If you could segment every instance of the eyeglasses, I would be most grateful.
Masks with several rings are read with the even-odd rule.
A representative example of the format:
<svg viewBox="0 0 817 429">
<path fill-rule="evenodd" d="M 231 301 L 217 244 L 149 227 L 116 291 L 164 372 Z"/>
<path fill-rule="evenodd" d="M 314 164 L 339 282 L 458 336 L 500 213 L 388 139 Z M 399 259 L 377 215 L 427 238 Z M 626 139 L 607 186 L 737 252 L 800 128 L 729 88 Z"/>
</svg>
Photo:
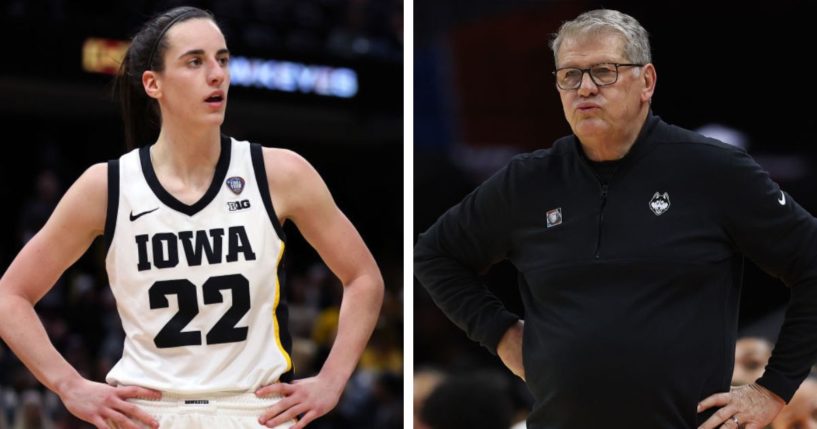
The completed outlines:
<svg viewBox="0 0 817 429">
<path fill-rule="evenodd" d="M 557 87 L 563 90 L 572 90 L 580 87 L 585 73 L 589 74 L 594 84 L 599 87 L 611 85 L 616 82 L 619 74 L 618 67 L 641 67 L 645 65 L 643 64 L 600 63 L 587 68 L 582 68 L 570 67 L 558 69 L 552 73 L 556 78 Z"/>
</svg>

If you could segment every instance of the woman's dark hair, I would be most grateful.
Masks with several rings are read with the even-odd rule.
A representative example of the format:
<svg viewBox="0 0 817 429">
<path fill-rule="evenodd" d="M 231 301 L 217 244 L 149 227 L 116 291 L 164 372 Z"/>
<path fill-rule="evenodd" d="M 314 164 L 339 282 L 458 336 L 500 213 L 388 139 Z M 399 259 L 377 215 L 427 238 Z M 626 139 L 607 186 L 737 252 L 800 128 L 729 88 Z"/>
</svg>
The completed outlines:
<svg viewBox="0 0 817 429">
<path fill-rule="evenodd" d="M 121 107 L 125 131 L 125 142 L 128 150 L 153 142 L 158 136 L 161 124 L 160 110 L 157 101 L 146 94 L 142 84 L 142 75 L 147 70 L 160 71 L 164 69 L 163 57 L 168 47 L 165 35 L 170 28 L 177 23 L 196 18 L 204 18 L 216 21 L 210 12 L 194 7 L 184 6 L 175 8 L 155 16 L 146 23 L 133 38 L 121 64 L 115 84 L 115 88 Z"/>
</svg>

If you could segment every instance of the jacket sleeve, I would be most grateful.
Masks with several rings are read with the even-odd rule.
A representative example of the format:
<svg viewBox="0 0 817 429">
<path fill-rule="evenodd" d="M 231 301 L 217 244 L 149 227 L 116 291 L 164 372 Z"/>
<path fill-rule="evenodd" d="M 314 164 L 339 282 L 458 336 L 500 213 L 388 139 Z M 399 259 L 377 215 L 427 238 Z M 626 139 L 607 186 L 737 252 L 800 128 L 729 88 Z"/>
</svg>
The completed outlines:
<svg viewBox="0 0 817 429">
<path fill-rule="evenodd" d="M 770 274 L 781 279 L 791 290 L 791 297 L 786 311 L 783 325 L 769 363 L 758 383 L 788 402 L 808 374 L 817 357 L 817 220 L 785 193 L 779 187 L 757 163 L 743 151 L 735 151 L 723 177 L 727 188 L 720 191 L 720 195 L 725 196 L 722 202 L 725 214 L 727 232 L 739 250 Z"/>
<path fill-rule="evenodd" d="M 513 210 L 510 203 L 512 189 L 510 177 L 512 168 L 508 165 L 490 178 L 444 214 L 425 232 L 420 234 L 414 250 L 414 274 L 446 316 L 467 333 L 471 339 L 478 342 L 494 353 L 503 335 L 519 318 L 508 311 L 500 300 L 488 290 L 480 275 L 493 264 L 505 258 L 509 248 Z"/>
</svg>

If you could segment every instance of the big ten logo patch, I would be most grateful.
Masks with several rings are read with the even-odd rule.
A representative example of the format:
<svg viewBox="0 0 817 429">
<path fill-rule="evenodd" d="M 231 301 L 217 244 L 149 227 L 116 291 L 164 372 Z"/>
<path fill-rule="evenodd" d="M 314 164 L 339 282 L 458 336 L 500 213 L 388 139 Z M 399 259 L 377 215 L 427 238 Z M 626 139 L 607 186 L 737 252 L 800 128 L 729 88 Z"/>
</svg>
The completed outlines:
<svg viewBox="0 0 817 429">
<path fill-rule="evenodd" d="M 246 200 L 234 201 L 228 201 L 227 204 L 228 208 L 231 212 L 250 208 L 250 201 L 245 199 Z"/>
</svg>

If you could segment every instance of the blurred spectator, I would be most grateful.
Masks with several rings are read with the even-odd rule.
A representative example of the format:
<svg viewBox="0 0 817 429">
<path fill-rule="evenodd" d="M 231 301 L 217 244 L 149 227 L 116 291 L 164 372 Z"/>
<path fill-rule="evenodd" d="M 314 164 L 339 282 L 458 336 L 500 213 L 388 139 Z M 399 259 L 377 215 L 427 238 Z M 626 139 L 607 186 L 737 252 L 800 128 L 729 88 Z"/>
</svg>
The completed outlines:
<svg viewBox="0 0 817 429">
<path fill-rule="evenodd" d="M 362 371 L 402 373 L 402 369 L 403 359 L 402 354 L 397 343 L 396 332 L 381 324 L 381 326 L 376 327 L 371 340 L 362 354 L 359 366 Z"/>
<path fill-rule="evenodd" d="M 402 54 L 402 24 L 398 25 L 396 21 L 402 21 L 402 2 L 391 1 L 347 0 L 343 15 L 345 19 L 337 26 L 332 29 L 326 42 L 328 50 L 339 56 L 348 57 L 360 57 L 369 56 L 383 59 L 390 58 L 394 59 L 394 53 Z"/>
<path fill-rule="evenodd" d="M 426 425 L 422 423 L 420 413 L 429 395 L 445 380 L 445 375 L 442 371 L 432 368 L 418 368 L 414 370 L 413 397 L 413 413 L 414 429 L 421 429 L 426 428 Z"/>
<path fill-rule="evenodd" d="M 784 308 L 777 308 L 760 316 L 755 320 L 747 321 L 740 327 L 735 349 L 735 363 L 732 380 L 734 386 L 753 383 L 762 375 L 771 355 L 772 349 L 777 340 L 778 333 L 783 322 Z"/>
<path fill-rule="evenodd" d="M 767 339 L 755 337 L 743 337 L 738 340 L 736 344 L 735 355 L 735 365 L 732 380 L 732 385 L 743 385 L 752 383 L 762 376 L 765 367 L 771 355 L 772 345 Z"/>
<path fill-rule="evenodd" d="M 18 409 L 12 429 L 54 429 L 54 424 L 47 415 L 43 402 L 43 397 L 40 392 L 33 390 L 24 391 L 21 397 L 21 403 Z"/>
<path fill-rule="evenodd" d="M 393 340 L 397 334 L 387 329 L 382 323 L 376 329 L 370 342 L 363 354 L 357 371 L 353 374 L 338 408 L 340 413 L 348 423 L 348 427 L 361 428 L 402 428 L 402 354 L 397 344 Z M 378 410 L 374 414 L 367 410 Z"/>
<path fill-rule="evenodd" d="M 422 427 L 430 429 L 507 429 L 511 426 L 513 415 L 513 407 L 507 391 L 507 385 L 500 374 L 485 372 L 464 376 L 452 376 L 447 378 L 433 390 L 426 400 L 420 412 Z"/>
<path fill-rule="evenodd" d="M 62 194 L 60 181 L 55 172 L 51 170 L 43 170 L 38 174 L 34 196 L 25 202 L 21 211 L 19 221 L 19 235 L 21 244 L 25 244 L 45 223 L 56 206 Z"/>
<path fill-rule="evenodd" d="M 376 410 L 371 427 L 379 429 L 403 429 L 403 380 L 400 372 L 395 373 L 386 371 L 382 373 L 378 378 L 373 391 L 373 408 L 369 408 Z"/>
<path fill-rule="evenodd" d="M 12 393 L 12 392 L 3 387 L 6 385 L 5 375 L 6 377 L 10 372 L 8 368 L 9 360 L 7 355 L 11 354 L 6 351 L 4 343 L 0 342 L 0 429 L 8 429 L 7 421 L 8 415 L 11 413 L 12 407 L 9 403 L 9 397 Z"/>
</svg>

